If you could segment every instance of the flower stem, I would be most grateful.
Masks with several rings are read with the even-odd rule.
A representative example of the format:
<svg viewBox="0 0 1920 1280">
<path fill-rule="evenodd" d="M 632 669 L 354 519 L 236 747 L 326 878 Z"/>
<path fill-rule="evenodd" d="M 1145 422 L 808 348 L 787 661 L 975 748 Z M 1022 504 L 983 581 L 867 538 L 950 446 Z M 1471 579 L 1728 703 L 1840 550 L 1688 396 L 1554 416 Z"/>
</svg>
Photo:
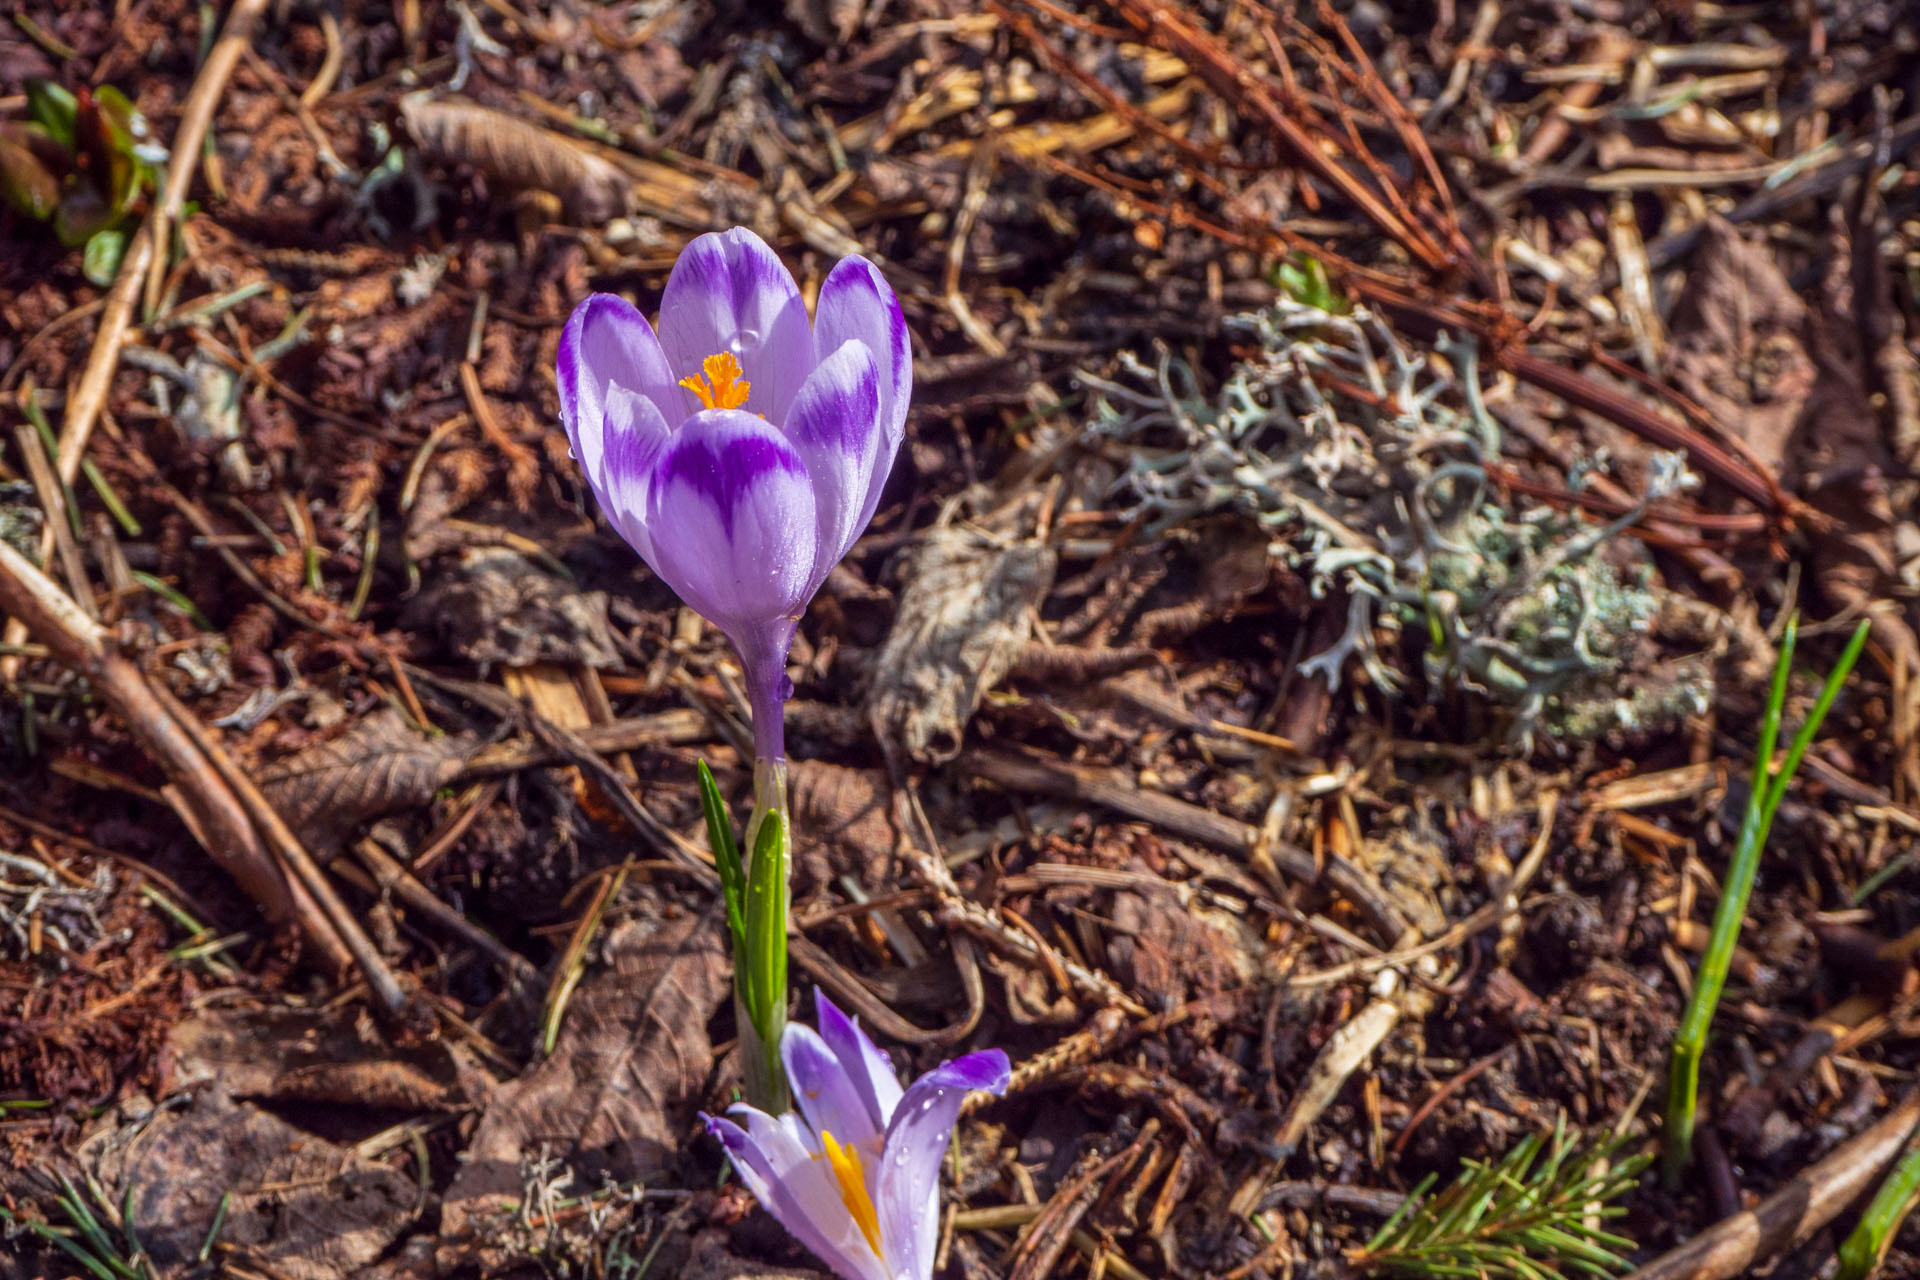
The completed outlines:
<svg viewBox="0 0 1920 1280">
<path fill-rule="evenodd" d="M 797 624 L 795 619 L 781 619 L 728 633 L 741 660 L 752 715 L 755 746 L 755 803 L 742 850 L 745 859 L 745 945 L 735 957 L 735 996 L 748 1102 L 766 1113 L 779 1115 L 790 1105 L 779 1045 L 786 1020 L 787 923 L 789 919 L 791 824 L 788 810 L 784 734 L 784 703 L 792 690 L 784 669 Z"/>
<path fill-rule="evenodd" d="M 791 688 L 785 673 L 786 660 L 795 630 L 795 622 L 783 620 L 768 627 L 752 629 L 731 637 L 741 659 L 751 713 L 757 761 L 785 760 L 784 729 L 784 705 Z"/>
</svg>

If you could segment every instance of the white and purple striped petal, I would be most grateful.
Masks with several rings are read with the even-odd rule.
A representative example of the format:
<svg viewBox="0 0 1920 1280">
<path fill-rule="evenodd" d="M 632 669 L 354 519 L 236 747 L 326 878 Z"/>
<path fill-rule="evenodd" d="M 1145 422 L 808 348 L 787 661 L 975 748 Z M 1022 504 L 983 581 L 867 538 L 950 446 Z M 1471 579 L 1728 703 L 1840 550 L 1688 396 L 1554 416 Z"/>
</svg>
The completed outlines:
<svg viewBox="0 0 1920 1280">
<path fill-rule="evenodd" d="M 803 1025 L 790 1024 L 782 1037 L 781 1052 L 796 1106 L 815 1133 L 830 1132 L 844 1145 L 858 1144 L 863 1159 L 873 1160 L 880 1155 L 884 1125 L 876 1122 L 841 1060 L 818 1033 Z"/>
<path fill-rule="evenodd" d="M 746 1121 L 745 1128 L 730 1118 L 704 1117 L 710 1134 L 720 1139 L 743 1182 L 759 1201 L 790 1233 L 845 1280 L 899 1280 L 880 1257 L 876 1256 L 846 1209 L 816 1140 L 810 1149 L 783 1121 L 741 1105 L 731 1111 Z"/>
<path fill-rule="evenodd" d="M 653 401 L 615 382 L 606 388 L 601 453 L 590 468 L 582 454 L 582 464 L 593 492 L 610 522 L 650 565 L 655 564 L 652 542 L 645 516 L 655 462 L 671 438 L 672 430 Z"/>
<path fill-rule="evenodd" d="M 953 1060 L 924 1075 L 908 1087 L 887 1128 L 874 1202 L 880 1227 L 898 1273 L 921 1277 L 930 1276 L 937 1241 L 939 1172 L 962 1104 L 969 1092 L 979 1090 L 1001 1094 L 1010 1081 L 1010 1064 L 1004 1051 L 991 1048 Z"/>
<path fill-rule="evenodd" d="M 677 378 L 697 374 L 708 356 L 727 352 L 738 358 L 751 388 L 744 408 L 777 423 L 784 419 L 796 393 L 815 363 L 805 305 L 794 279 L 768 245 L 746 228 L 737 227 L 725 232 L 700 235 L 680 253 L 661 299 L 660 340 Z M 690 397 L 685 403 L 688 411 L 699 407 Z"/>
<path fill-rule="evenodd" d="M 820 990 L 816 988 L 815 1001 L 820 1038 L 832 1049 L 855 1090 L 862 1098 L 877 1130 L 884 1132 L 900 1101 L 903 1091 L 888 1055 Z"/>
<path fill-rule="evenodd" d="M 797 615 L 806 603 L 817 541 L 815 499 L 804 464 L 783 435 L 755 415 L 737 410 L 708 410 L 692 416 L 676 431 L 655 462 L 647 495 L 646 523 L 652 542 L 651 565 L 684 600 L 740 642 L 743 633 Z"/>
<path fill-rule="evenodd" d="M 784 432 L 806 465 L 816 494 L 819 545 L 813 573 L 816 588 L 847 553 L 872 514 L 863 510 L 883 444 L 877 377 L 873 357 L 862 341 L 851 339 L 825 358 L 814 370 L 800 389 L 784 425 Z"/>
<path fill-rule="evenodd" d="M 875 360 L 881 434 L 876 465 L 852 523 L 856 532 L 864 530 L 878 506 L 881 493 L 901 443 L 911 390 L 912 357 L 906 322 L 894 292 L 876 267 L 860 257 L 847 257 L 837 264 L 822 283 L 817 303 L 813 337 L 815 358 L 824 360 L 853 338 L 865 344 Z"/>
<path fill-rule="evenodd" d="M 578 304 L 562 333 L 556 364 L 562 418 L 575 456 L 590 480 L 596 475 L 604 455 L 610 387 L 623 387 L 661 405 L 664 419 L 676 426 L 685 413 L 665 411 L 667 405 L 677 406 L 685 393 L 677 389 L 666 355 L 647 321 L 632 304 L 614 294 L 595 294 Z"/>
</svg>

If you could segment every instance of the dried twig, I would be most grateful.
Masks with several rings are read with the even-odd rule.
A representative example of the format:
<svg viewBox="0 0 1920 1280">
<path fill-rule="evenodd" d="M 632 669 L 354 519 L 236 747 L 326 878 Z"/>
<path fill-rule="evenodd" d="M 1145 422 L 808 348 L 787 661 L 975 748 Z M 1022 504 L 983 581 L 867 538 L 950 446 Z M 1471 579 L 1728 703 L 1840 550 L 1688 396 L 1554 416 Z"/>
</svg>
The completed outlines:
<svg viewBox="0 0 1920 1280">
<path fill-rule="evenodd" d="M 88 680 L 106 697 L 143 747 L 172 780 L 179 794 L 182 815 L 203 845 L 274 920 L 296 919 L 337 968 L 350 965 L 350 950 L 302 886 L 291 882 L 263 843 L 245 811 L 183 726 L 172 716 L 142 673 L 116 650 L 106 629 L 86 615 L 57 585 L 10 546 L 0 540 L 0 606 L 54 653 L 55 658 Z"/>
<path fill-rule="evenodd" d="M 1751 1272 L 1758 1265 L 1805 1240 L 1841 1212 L 1868 1187 L 1904 1145 L 1920 1116 L 1920 1093 L 1908 1098 L 1872 1127 L 1829 1154 L 1747 1212 L 1729 1217 L 1628 1276 L 1625 1280 L 1722 1280 Z"/>
<path fill-rule="evenodd" d="M 1259 831 L 1252 826 L 1171 797 L 1143 789 L 1116 771 L 977 749 L 962 756 L 961 765 L 968 773 L 1017 791 L 1029 791 L 1105 806 L 1179 835 L 1234 852 L 1250 851 L 1259 840 Z M 1328 885 L 1354 902 L 1383 939 L 1396 939 L 1406 932 L 1406 921 L 1384 889 L 1370 875 L 1343 857 L 1329 854 L 1319 863 L 1310 851 L 1270 841 L 1264 846 L 1276 867 L 1288 877 L 1309 884 L 1324 879 Z"/>
<path fill-rule="evenodd" d="M 409 1004 L 408 996 L 358 922 L 307 850 L 251 778 L 240 769 L 213 735 L 162 686 L 152 686 L 152 695 L 193 743 L 253 821 L 263 838 L 337 933 L 383 1009 L 390 1015 L 399 1015 Z"/>
</svg>

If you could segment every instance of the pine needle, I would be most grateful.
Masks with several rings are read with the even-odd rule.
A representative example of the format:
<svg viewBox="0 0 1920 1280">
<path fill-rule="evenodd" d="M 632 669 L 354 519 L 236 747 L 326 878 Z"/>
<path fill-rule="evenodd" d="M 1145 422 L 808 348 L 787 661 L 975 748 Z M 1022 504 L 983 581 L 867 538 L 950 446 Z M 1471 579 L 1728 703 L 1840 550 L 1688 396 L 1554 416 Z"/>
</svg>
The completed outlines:
<svg viewBox="0 0 1920 1280">
<path fill-rule="evenodd" d="M 1495 1162 L 1465 1161 L 1461 1173 L 1445 1188 L 1433 1194 L 1434 1176 L 1427 1177 L 1365 1246 L 1348 1256 L 1361 1273 L 1426 1278 L 1545 1280 L 1561 1276 L 1608 1277 L 1631 1269 L 1622 1254 L 1635 1248 L 1631 1239 L 1603 1229 L 1603 1223 L 1625 1212 L 1611 1203 L 1633 1186 L 1651 1153 L 1616 1158 L 1627 1139 L 1615 1138 L 1584 1148 L 1558 1124 L 1552 1134 L 1532 1134 Z"/>
</svg>

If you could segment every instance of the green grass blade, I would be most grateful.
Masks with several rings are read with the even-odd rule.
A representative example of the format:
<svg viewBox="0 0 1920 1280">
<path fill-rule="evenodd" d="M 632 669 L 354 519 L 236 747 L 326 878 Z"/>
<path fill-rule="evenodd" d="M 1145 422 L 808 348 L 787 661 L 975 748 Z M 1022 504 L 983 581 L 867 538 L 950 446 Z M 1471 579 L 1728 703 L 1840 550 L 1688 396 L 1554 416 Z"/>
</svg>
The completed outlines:
<svg viewBox="0 0 1920 1280">
<path fill-rule="evenodd" d="M 1835 667 L 1831 670 L 1805 722 L 1792 741 L 1786 758 L 1768 790 L 1761 820 L 1761 840 L 1765 839 L 1777 810 L 1805 754 L 1860 656 L 1870 631 L 1870 620 L 1863 619 L 1856 627 Z"/>
<path fill-rule="evenodd" d="M 1669 1186 L 1675 1185 L 1691 1160 L 1697 1105 L 1699 1070 L 1712 1019 L 1725 983 L 1757 871 L 1764 842 L 1770 767 L 1785 702 L 1792 659 L 1797 640 L 1796 616 L 1787 623 L 1771 681 L 1754 762 L 1747 805 L 1693 990 L 1685 1009 L 1671 1051 L 1666 1114 L 1665 1171 Z"/>
<path fill-rule="evenodd" d="M 711 849 L 722 885 L 728 925 L 737 966 L 746 949 L 745 916 L 746 877 L 728 811 L 710 769 L 703 760 L 697 763 L 697 772 Z"/>
</svg>

